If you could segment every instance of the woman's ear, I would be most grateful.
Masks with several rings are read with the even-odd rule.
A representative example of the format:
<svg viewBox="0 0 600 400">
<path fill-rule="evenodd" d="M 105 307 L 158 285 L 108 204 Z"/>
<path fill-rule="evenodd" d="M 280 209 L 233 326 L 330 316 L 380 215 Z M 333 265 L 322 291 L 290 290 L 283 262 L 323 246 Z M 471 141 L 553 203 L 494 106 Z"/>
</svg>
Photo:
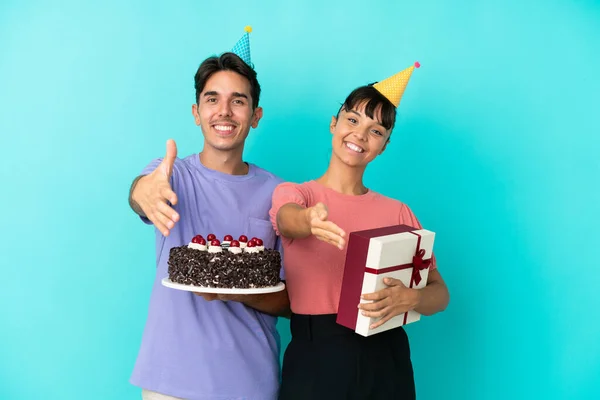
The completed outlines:
<svg viewBox="0 0 600 400">
<path fill-rule="evenodd" d="M 337 122 L 337 118 L 334 116 L 333 115 L 331 120 L 330 127 L 330 133 L 332 134 L 334 133 Z"/>
<path fill-rule="evenodd" d="M 380 151 L 379 154 L 380 155 L 384 152 L 389 142 L 386 142 L 386 143 Z"/>
<path fill-rule="evenodd" d="M 387 146 L 391 141 L 389 137 L 388 138 L 386 142 L 380 151 L 379 154 L 380 155 L 384 152 L 387 147 Z"/>
</svg>

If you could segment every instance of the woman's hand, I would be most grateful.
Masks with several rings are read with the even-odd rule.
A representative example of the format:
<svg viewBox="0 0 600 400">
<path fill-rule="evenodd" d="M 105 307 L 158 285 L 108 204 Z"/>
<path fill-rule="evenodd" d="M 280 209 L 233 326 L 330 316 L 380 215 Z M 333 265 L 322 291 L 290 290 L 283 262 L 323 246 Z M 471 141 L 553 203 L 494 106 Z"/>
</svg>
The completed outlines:
<svg viewBox="0 0 600 400">
<path fill-rule="evenodd" d="M 384 278 L 384 283 L 389 287 L 373 293 L 365 294 L 360 297 L 364 300 L 374 301 L 371 303 L 363 303 L 359 304 L 359 308 L 364 316 L 374 318 L 379 318 L 379 320 L 371 325 L 369 329 L 374 329 L 382 325 L 393 317 L 407 312 L 417 307 L 420 301 L 420 290 L 408 288 L 399 280 L 391 278 Z"/>
<path fill-rule="evenodd" d="M 343 250 L 345 243 L 345 232 L 334 223 L 327 220 L 328 214 L 327 207 L 322 203 L 318 203 L 314 206 L 306 209 L 307 220 L 309 224 L 311 232 L 316 238 L 327 243 L 329 243 L 337 247 L 341 250 Z"/>
</svg>

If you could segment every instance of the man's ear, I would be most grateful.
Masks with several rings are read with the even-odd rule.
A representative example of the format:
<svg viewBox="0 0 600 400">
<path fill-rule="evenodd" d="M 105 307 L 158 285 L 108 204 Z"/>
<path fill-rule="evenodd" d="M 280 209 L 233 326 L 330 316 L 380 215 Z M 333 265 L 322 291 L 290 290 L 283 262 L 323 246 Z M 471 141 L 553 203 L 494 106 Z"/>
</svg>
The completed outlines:
<svg viewBox="0 0 600 400">
<path fill-rule="evenodd" d="M 192 107 L 192 113 L 194 117 L 195 124 L 199 127 L 201 123 L 199 113 L 198 106 L 197 104 L 193 104 Z"/>
<path fill-rule="evenodd" d="M 263 115 L 263 111 L 262 107 L 257 107 L 254 111 L 251 123 L 252 128 L 257 128 L 259 122 Z"/>
<path fill-rule="evenodd" d="M 337 118 L 334 116 L 333 115 L 331 120 L 330 127 L 330 133 L 333 134 L 337 123 Z"/>
</svg>

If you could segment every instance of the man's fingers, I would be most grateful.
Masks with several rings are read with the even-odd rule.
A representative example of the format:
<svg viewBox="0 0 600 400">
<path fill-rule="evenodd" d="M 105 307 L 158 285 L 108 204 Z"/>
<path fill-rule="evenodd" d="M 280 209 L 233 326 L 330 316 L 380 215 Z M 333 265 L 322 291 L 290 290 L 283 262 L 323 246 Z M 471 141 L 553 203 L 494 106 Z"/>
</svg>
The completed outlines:
<svg viewBox="0 0 600 400">
<path fill-rule="evenodd" d="M 148 218 L 154 225 L 163 235 L 164 236 L 168 236 L 170 232 L 169 231 L 169 230 L 165 224 L 161 222 L 161 220 L 159 216 L 162 214 L 159 213 L 153 213 L 149 215 L 147 215 Z"/>
<path fill-rule="evenodd" d="M 218 299 L 225 302 L 230 301 L 235 301 L 240 302 L 244 300 L 239 296 L 243 296 L 245 295 L 229 294 L 218 294 Z"/>
<path fill-rule="evenodd" d="M 165 203 L 161 202 L 160 200 L 156 206 L 156 211 L 162 214 L 169 220 L 175 222 L 179 221 L 179 214 Z"/>
<path fill-rule="evenodd" d="M 175 140 L 169 139 L 166 144 L 166 154 L 160 166 L 161 169 L 164 176 L 168 179 L 171 177 L 175 160 L 177 156 L 177 150 Z"/>
<path fill-rule="evenodd" d="M 160 194 L 165 200 L 170 202 L 172 206 L 173 205 L 177 204 L 177 196 L 175 192 L 169 187 L 162 187 L 160 190 Z"/>
<path fill-rule="evenodd" d="M 176 222 L 169 218 L 168 214 L 166 214 L 160 211 L 156 211 L 154 214 L 156 219 L 164 226 L 168 229 L 170 230 L 174 227 Z M 165 205 L 164 207 L 169 207 Z"/>
<path fill-rule="evenodd" d="M 166 152 L 165 159 L 170 166 L 172 167 L 174 164 L 175 160 L 177 156 L 177 149 L 175 141 L 173 139 L 169 139 L 166 144 Z"/>
<path fill-rule="evenodd" d="M 198 296 L 203 297 L 204 300 L 208 301 L 212 301 L 218 299 L 218 294 L 206 293 L 193 292 L 194 294 Z"/>
</svg>

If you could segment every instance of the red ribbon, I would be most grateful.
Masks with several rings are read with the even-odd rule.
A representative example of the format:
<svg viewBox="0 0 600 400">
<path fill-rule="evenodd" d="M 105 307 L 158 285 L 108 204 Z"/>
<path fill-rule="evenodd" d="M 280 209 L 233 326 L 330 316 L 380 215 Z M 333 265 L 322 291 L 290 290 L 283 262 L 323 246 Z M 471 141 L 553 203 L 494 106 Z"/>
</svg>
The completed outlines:
<svg viewBox="0 0 600 400">
<path fill-rule="evenodd" d="M 425 254 L 425 250 L 420 248 L 421 239 L 421 235 L 414 232 L 410 232 L 418 237 L 415 256 L 414 254 L 413 259 L 413 268 L 411 280 L 409 288 L 413 288 L 413 281 L 417 285 L 420 283 L 421 279 L 420 271 L 429 267 L 431 263 L 431 258 L 425 261 L 423 258 Z M 403 321 L 403 325 L 407 324 L 408 310 L 404 315 Z"/>
<path fill-rule="evenodd" d="M 428 268 L 431 264 L 431 259 L 424 260 L 425 253 L 425 249 L 420 249 L 417 245 L 417 249 L 416 253 L 413 257 L 413 261 L 412 282 L 413 280 L 417 286 L 420 283 L 421 279 L 420 271 Z M 412 288 L 412 283 L 411 286 Z"/>
</svg>

